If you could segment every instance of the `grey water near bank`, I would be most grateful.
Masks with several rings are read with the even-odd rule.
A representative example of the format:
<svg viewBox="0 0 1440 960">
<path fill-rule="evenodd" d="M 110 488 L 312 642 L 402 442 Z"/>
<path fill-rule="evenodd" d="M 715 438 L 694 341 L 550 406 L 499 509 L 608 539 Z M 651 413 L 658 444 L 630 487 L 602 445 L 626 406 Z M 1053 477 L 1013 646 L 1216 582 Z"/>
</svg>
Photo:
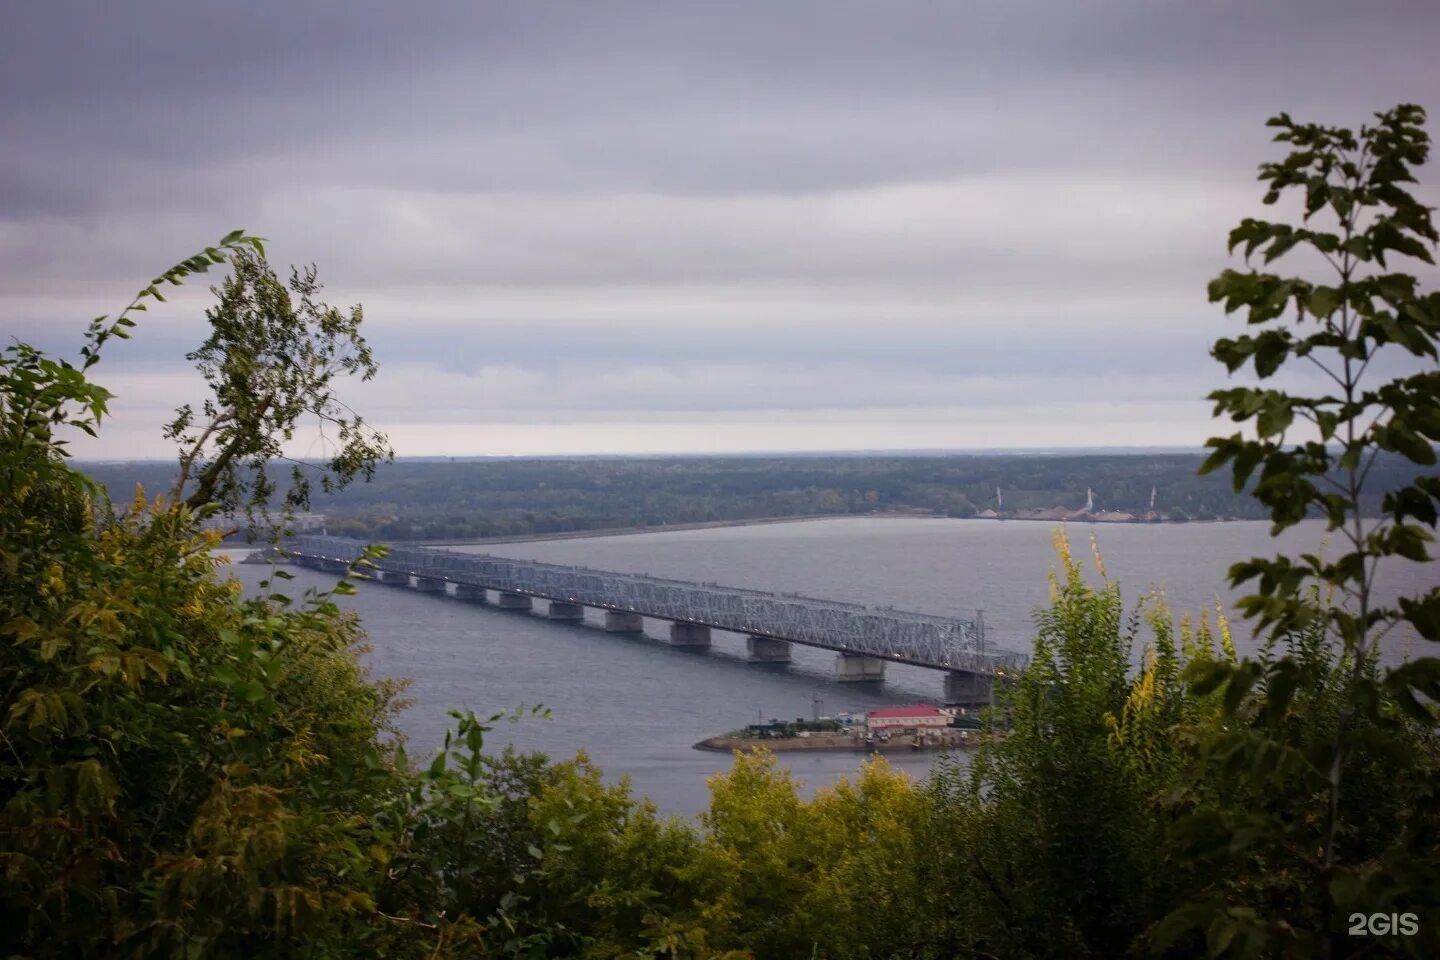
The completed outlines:
<svg viewBox="0 0 1440 960">
<path fill-rule="evenodd" d="M 670 648 L 662 624 L 647 622 L 645 637 L 605 633 L 593 611 L 582 624 L 567 624 L 391 586 L 364 583 L 356 596 L 340 599 L 362 616 L 373 648 L 366 661 L 377 674 L 411 678 L 410 708 L 399 718 L 414 757 L 426 757 L 440 745 L 452 706 L 487 713 L 542 702 L 554 716 L 499 726 L 490 742 L 567 758 L 582 749 L 613 779 L 625 774 L 665 812 L 692 814 L 707 806 L 706 777 L 729 767 L 727 757 L 691 749 L 694 743 L 764 717 L 800 717 L 940 698 L 942 677 L 936 672 L 889 663 L 884 684 L 841 684 L 832 679 L 834 654 L 796 646 L 791 665 L 747 663 L 742 636 L 716 632 L 711 650 Z M 1047 573 L 1054 563 L 1051 524 L 985 521 L 848 518 L 821 521 L 452 548 L 621 571 L 706 581 L 959 616 L 983 609 L 991 643 L 1028 652 L 1032 611 L 1047 602 Z M 1131 604 L 1151 588 L 1163 588 L 1173 610 L 1197 611 L 1229 598 L 1223 575 L 1233 561 L 1277 550 L 1264 522 L 1210 524 L 1069 526 L 1073 551 L 1090 566 L 1089 536 L 1097 536 L 1107 569 Z M 816 753 L 780 757 L 810 789 L 853 772 L 864 758 L 858 754 Z M 1419 591 L 1437 582 L 1437 567 L 1397 563 L 1382 570 L 1382 598 Z M 1308 523 L 1280 538 L 1279 550 L 1313 550 L 1323 539 L 1322 525 Z M 890 763 L 922 778 L 935 760 L 931 754 L 888 756 Z M 333 584 L 334 576 L 296 568 L 289 592 Z M 250 585 L 264 577 L 266 567 L 235 565 L 232 572 Z M 1391 637 L 1387 657 L 1405 657 L 1405 637 Z M 1236 627 L 1241 652 L 1255 647 L 1244 626 Z"/>
</svg>

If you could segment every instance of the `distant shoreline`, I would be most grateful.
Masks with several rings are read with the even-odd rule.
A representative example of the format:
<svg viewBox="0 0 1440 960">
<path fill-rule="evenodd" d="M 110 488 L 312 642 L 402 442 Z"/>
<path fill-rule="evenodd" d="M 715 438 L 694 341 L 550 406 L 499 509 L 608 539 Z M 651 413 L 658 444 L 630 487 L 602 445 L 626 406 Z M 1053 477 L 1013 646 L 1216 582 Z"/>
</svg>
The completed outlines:
<svg viewBox="0 0 1440 960">
<path fill-rule="evenodd" d="M 1197 523 L 1237 522 L 1245 518 L 1219 517 L 1207 520 L 1177 521 L 1162 517 L 1150 520 L 1137 518 L 1113 519 L 1100 515 L 1092 517 L 1066 517 L 1049 515 L 1049 511 L 1042 511 L 1043 515 L 1024 515 L 945 517 L 923 512 L 892 511 L 888 512 L 808 515 L 693 522 L 647 526 L 616 527 L 534 534 L 511 535 L 501 537 L 402 541 L 421 546 L 470 546 L 537 542 L 622 536 L 652 533 L 659 533 L 845 519 L 849 520 L 862 519 L 968 520 L 1067 523 L 1173 525 Z"/>
<path fill-rule="evenodd" d="M 512 535 L 502 537 L 404 541 L 413 544 L 427 546 L 450 546 L 518 543 L 635 535 L 645 533 L 664 533 L 681 531 L 751 526 L 871 516 L 911 517 L 919 515 L 900 513 L 891 515 L 883 514 L 876 515 L 836 514 L 743 519 L 640 526 L 603 528 L 547 533 Z"/>
</svg>

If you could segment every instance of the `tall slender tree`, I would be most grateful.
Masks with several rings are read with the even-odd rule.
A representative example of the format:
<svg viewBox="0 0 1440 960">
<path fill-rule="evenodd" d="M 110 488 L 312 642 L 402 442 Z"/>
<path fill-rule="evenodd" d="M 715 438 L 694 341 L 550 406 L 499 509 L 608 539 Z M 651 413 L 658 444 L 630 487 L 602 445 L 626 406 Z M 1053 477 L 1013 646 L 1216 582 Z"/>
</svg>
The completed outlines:
<svg viewBox="0 0 1440 960">
<path fill-rule="evenodd" d="M 1263 913 L 1219 898 L 1176 919 L 1207 923 L 1215 952 L 1257 944 L 1260 952 L 1309 951 L 1329 956 L 1374 946 L 1347 936 L 1345 921 L 1353 911 L 1431 910 L 1440 896 L 1433 816 L 1400 817 L 1388 838 L 1364 835 L 1353 772 L 1391 762 L 1390 798 L 1399 810 L 1424 811 L 1433 803 L 1432 771 L 1404 750 L 1416 727 L 1433 732 L 1440 693 L 1440 661 L 1429 655 L 1389 669 L 1380 665 L 1382 640 L 1409 629 L 1428 641 L 1440 641 L 1440 586 L 1388 605 L 1376 590 L 1381 561 L 1428 562 L 1440 498 L 1434 443 L 1440 440 L 1440 293 L 1425 293 L 1404 263 L 1433 264 L 1437 235 L 1430 212 L 1407 188 L 1430 149 L 1422 107 L 1402 104 L 1357 130 L 1297 122 L 1284 113 L 1268 121 L 1289 155 L 1259 167 L 1269 206 L 1296 194 L 1301 212 L 1299 224 L 1247 218 L 1229 234 L 1229 249 L 1243 251 L 1247 268 L 1226 270 L 1210 284 L 1209 296 L 1229 313 L 1244 310 L 1249 333 L 1216 341 L 1212 353 L 1232 375 L 1248 368 L 1257 383 L 1214 391 L 1215 411 L 1246 429 L 1208 441 L 1213 450 L 1201 472 L 1230 467 L 1237 492 L 1249 485 L 1269 513 L 1275 535 L 1310 516 L 1321 516 L 1341 550 L 1249 559 L 1230 568 L 1231 585 L 1252 587 L 1239 606 L 1257 630 L 1275 639 L 1322 632 L 1340 653 L 1338 681 L 1320 667 L 1327 660 L 1283 655 L 1264 662 L 1205 663 L 1191 675 L 1201 691 L 1222 687 L 1237 722 L 1219 732 L 1212 754 L 1285 801 L 1269 818 L 1256 811 L 1186 818 L 1193 839 L 1221 843 L 1231 851 L 1270 847 L 1292 858 L 1299 892 Z M 1361 506 L 1373 468 L 1381 456 L 1402 457 L 1416 468 L 1411 480 L 1384 491 L 1378 516 L 1367 516 Z M 1316 371 L 1321 391 L 1299 394 L 1278 384 L 1298 368 Z M 1287 276 L 1270 270 L 1283 257 L 1305 271 Z"/>
<path fill-rule="evenodd" d="M 290 279 L 283 283 L 258 249 L 242 248 L 230 253 L 231 275 L 214 289 L 219 303 L 206 313 L 211 332 L 202 345 L 187 355 L 204 377 L 211 391 L 198 413 L 190 404 L 180 407 L 164 432 L 180 446 L 179 469 L 172 496 L 194 509 L 213 504 L 226 513 L 245 513 L 252 521 L 277 493 L 270 469 L 275 460 L 291 464 L 289 486 L 277 503 L 285 512 L 307 508 L 315 479 L 325 492 L 344 487 L 356 477 L 370 478 L 378 464 L 394 457 L 387 439 L 340 400 L 335 389 L 340 378 L 356 375 L 367 381 L 378 372 L 369 347 L 360 332 L 364 313 L 358 305 L 345 312 L 320 301 L 316 268 L 292 269 Z M 315 430 L 329 447 L 323 460 L 299 459 L 286 454 L 286 445 L 305 427 Z"/>
</svg>

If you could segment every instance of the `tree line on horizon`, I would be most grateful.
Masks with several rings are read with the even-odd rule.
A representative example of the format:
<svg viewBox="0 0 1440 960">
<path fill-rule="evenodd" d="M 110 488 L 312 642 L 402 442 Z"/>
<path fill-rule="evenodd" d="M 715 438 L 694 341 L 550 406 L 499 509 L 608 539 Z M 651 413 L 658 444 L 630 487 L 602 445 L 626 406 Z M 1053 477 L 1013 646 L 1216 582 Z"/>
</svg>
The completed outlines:
<svg viewBox="0 0 1440 960">
<path fill-rule="evenodd" d="M 966 519 L 1001 506 L 1008 513 L 1056 508 L 1080 511 L 1092 490 L 1097 508 L 1146 517 L 1154 494 L 1154 520 L 1265 519 L 1265 509 L 1246 491 L 1236 492 L 1223 476 L 1196 474 L 1204 454 L 963 455 L 928 456 L 608 458 L 471 461 L 399 461 L 379 465 L 371 482 L 311 498 L 314 509 L 325 514 L 330 534 L 388 541 L 465 539 L 707 522 L 900 511 Z M 153 463 L 92 463 L 82 468 L 114 497 L 128 496 L 138 483 L 147 489 L 165 489 L 174 483 L 174 465 Z M 1361 499 L 1366 516 L 1378 512 L 1383 492 L 1402 480 L 1409 463 L 1393 454 L 1377 461 Z"/>
</svg>

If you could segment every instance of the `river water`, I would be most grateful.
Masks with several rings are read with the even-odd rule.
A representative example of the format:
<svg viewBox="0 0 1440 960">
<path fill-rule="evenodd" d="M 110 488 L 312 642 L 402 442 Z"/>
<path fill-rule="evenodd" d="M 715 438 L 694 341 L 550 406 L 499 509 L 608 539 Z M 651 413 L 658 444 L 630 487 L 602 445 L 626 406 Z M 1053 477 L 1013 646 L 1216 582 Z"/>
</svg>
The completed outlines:
<svg viewBox="0 0 1440 960">
<path fill-rule="evenodd" d="M 691 815 L 707 806 L 706 777 L 729 767 L 726 755 L 693 749 L 693 743 L 764 717 L 792 718 L 911 702 L 939 702 L 942 678 L 938 672 L 889 663 L 884 683 L 844 684 L 832 680 L 834 653 L 796 646 L 791 665 L 747 663 L 743 637 L 716 631 L 709 651 L 668 647 L 664 624 L 647 620 L 645 636 L 607 634 L 594 610 L 583 623 L 549 623 L 539 601 L 532 615 L 364 582 L 357 596 L 342 599 L 360 614 L 374 646 L 367 663 L 377 674 L 409 678 L 411 706 L 399 720 L 413 757 L 426 757 L 441 743 L 451 708 L 466 707 L 485 714 L 521 705 L 544 704 L 553 717 L 503 724 L 490 741 L 567 759 L 582 749 L 611 777 L 627 776 L 665 812 Z M 454 549 L 801 594 L 968 618 L 983 609 L 990 644 L 1029 652 L 1031 612 L 1047 600 L 1047 573 L 1055 563 L 1051 523 L 934 519 L 850 518 L 842 519 L 510 544 Z M 1196 611 L 1230 599 L 1223 580 L 1229 562 L 1278 550 L 1264 522 L 1071 525 L 1073 551 L 1090 565 L 1090 536 L 1097 538 L 1109 575 L 1120 582 L 1128 604 L 1152 589 L 1163 589 L 1174 611 Z M 848 753 L 785 753 L 780 758 L 810 788 L 854 771 L 862 758 Z M 1382 569 L 1381 597 L 1417 593 L 1437 582 L 1437 567 L 1398 563 Z M 1321 525 L 1306 522 L 1279 540 L 1280 551 L 1312 550 L 1324 540 Z M 929 754 L 890 755 L 893 764 L 923 778 L 934 758 Z M 294 567 L 293 592 L 334 583 L 334 577 Z M 1406 657 L 1412 641 L 1392 635 L 1386 656 Z M 253 585 L 266 567 L 235 565 L 234 574 Z M 1254 649 L 1244 626 L 1236 626 L 1237 646 Z"/>
</svg>

